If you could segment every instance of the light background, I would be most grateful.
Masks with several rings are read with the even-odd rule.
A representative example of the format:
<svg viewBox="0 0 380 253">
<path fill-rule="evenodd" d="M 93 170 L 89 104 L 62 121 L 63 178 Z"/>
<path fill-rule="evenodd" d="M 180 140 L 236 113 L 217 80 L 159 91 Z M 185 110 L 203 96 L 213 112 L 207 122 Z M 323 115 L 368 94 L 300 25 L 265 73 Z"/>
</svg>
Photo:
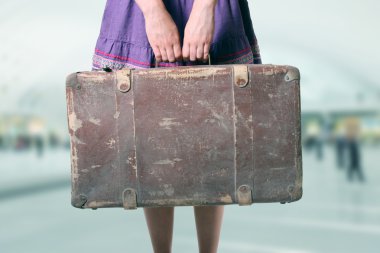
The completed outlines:
<svg viewBox="0 0 380 253">
<path fill-rule="evenodd" d="M 307 127 L 308 119 L 335 120 L 340 117 L 353 115 L 361 120 L 363 128 L 370 132 L 361 145 L 363 167 L 366 177 L 366 183 L 349 183 L 346 179 L 345 170 L 338 170 L 335 165 L 335 152 L 333 143 L 325 138 L 323 159 L 317 159 L 313 150 L 304 152 L 304 197 L 298 202 L 287 205 L 270 204 L 245 207 L 227 206 L 220 244 L 220 252 L 378 252 L 380 236 L 380 174 L 379 170 L 380 88 L 379 80 L 380 38 L 378 26 L 380 22 L 380 2 L 373 0 L 352 1 L 302 0 L 269 0 L 249 1 L 255 30 L 260 45 L 263 63 L 295 65 L 301 70 L 301 89 L 303 126 Z M 44 135 L 53 131 L 63 143 L 68 139 L 65 97 L 65 78 L 71 72 L 91 69 L 91 58 L 100 27 L 105 1 L 0 0 L 0 133 L 13 137 L 32 130 Z M 124 212 L 120 209 L 98 210 L 79 210 L 70 206 L 70 167 L 68 150 L 63 148 L 47 149 L 42 157 L 38 157 L 34 148 L 27 150 L 0 149 L 0 252 L 105 252 L 152 252 L 149 237 L 142 210 Z M 191 207 L 176 207 L 173 252 L 197 252 L 195 226 Z"/>
</svg>

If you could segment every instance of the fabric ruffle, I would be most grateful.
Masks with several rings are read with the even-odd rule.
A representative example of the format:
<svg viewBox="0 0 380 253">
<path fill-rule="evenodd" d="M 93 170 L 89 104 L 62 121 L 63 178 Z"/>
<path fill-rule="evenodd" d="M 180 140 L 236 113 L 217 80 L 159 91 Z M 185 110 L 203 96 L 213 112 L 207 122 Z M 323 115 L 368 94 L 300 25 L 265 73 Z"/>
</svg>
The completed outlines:
<svg viewBox="0 0 380 253">
<path fill-rule="evenodd" d="M 98 40 L 102 47 L 96 47 L 93 57 L 93 64 L 92 69 L 97 70 L 102 69 L 107 67 L 111 69 L 121 69 L 126 67 L 137 68 L 151 68 L 155 67 L 155 59 L 153 51 L 151 47 L 145 47 L 128 42 L 115 40 L 101 37 Z M 261 59 L 259 49 L 256 40 L 249 42 L 245 34 L 240 36 L 228 39 L 211 44 L 210 50 L 211 64 L 215 65 L 226 64 L 257 64 L 261 63 Z M 157 65 L 160 67 L 190 66 L 193 65 L 206 65 L 209 63 L 184 61 L 179 61 L 171 63 L 166 63 L 162 62 Z"/>
</svg>

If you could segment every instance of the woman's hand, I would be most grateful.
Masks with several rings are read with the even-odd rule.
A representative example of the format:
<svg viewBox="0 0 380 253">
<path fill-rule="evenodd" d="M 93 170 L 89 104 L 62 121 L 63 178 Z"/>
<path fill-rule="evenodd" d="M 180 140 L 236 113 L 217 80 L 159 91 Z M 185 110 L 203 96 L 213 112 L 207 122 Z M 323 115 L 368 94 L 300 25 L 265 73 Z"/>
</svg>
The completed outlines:
<svg viewBox="0 0 380 253">
<path fill-rule="evenodd" d="M 165 61 L 174 62 L 182 59 L 182 55 L 178 30 L 171 16 L 170 16 L 161 0 L 135 0 L 139 6 L 143 13 L 145 18 L 146 32 L 149 42 L 154 52 L 157 62 Z"/>
<path fill-rule="evenodd" d="M 191 59 L 190 61 L 200 60 L 207 61 L 211 42 L 212 42 L 214 30 L 214 11 L 217 0 L 194 0 L 193 7 L 188 21 L 185 28 L 184 41 L 182 51 L 182 55 L 185 60 Z"/>
</svg>

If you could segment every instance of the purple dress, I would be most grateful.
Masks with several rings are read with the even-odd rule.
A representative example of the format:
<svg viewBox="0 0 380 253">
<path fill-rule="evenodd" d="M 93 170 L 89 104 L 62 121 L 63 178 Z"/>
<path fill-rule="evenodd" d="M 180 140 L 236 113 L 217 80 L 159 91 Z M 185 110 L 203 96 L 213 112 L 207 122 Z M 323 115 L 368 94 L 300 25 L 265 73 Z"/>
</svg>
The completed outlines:
<svg viewBox="0 0 380 253">
<path fill-rule="evenodd" d="M 140 9 L 134 0 L 107 0 L 100 31 L 93 57 L 93 63 L 92 70 L 98 70 L 107 67 L 114 69 L 120 69 L 125 67 L 142 68 L 151 68 L 155 66 L 155 59 L 153 51 L 149 43 L 145 30 L 145 22 L 144 17 Z M 218 0 L 215 11 L 215 27 L 213 41 L 210 47 L 211 64 L 260 64 L 261 62 L 258 44 L 254 33 L 247 0 Z M 167 10 L 169 12 L 177 26 L 182 43 L 184 34 L 184 30 L 191 11 L 194 0 L 163 0 Z M 172 63 L 158 63 L 161 67 L 195 65 L 205 64 L 200 62 L 180 61 Z"/>
</svg>

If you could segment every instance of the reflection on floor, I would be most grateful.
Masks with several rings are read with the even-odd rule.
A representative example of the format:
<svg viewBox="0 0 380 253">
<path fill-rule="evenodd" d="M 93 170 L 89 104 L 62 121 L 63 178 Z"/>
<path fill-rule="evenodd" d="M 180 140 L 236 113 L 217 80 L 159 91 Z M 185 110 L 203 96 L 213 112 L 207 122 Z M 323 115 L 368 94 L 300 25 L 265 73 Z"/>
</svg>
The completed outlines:
<svg viewBox="0 0 380 253">
<path fill-rule="evenodd" d="M 237 252 L 297 252 L 378 252 L 380 233 L 380 172 L 376 166 L 380 149 L 364 148 L 362 153 L 366 178 L 366 183 L 353 182 L 349 184 L 344 170 L 335 169 L 334 151 L 328 148 L 323 161 L 318 161 L 312 153 L 304 152 L 304 197 L 298 202 L 284 205 L 276 204 L 259 204 L 246 207 L 231 205 L 225 207 L 225 214 L 219 249 L 220 253 Z M 121 209 L 83 210 L 73 208 L 70 204 L 70 187 L 65 187 L 27 195 L 0 200 L 0 247 L 2 253 L 36 252 L 40 253 L 49 252 L 61 253 L 74 252 L 152 252 L 149 236 L 142 209 L 127 212 Z M 173 243 L 173 252 L 189 253 L 197 252 L 197 242 L 192 207 L 176 207 L 175 212 L 175 219 Z M 46 159 L 68 167 L 67 154 L 49 158 L 47 154 Z M 61 157 L 62 161 L 57 161 L 57 157 Z M 64 172 L 69 174 L 69 168 Z"/>
</svg>

